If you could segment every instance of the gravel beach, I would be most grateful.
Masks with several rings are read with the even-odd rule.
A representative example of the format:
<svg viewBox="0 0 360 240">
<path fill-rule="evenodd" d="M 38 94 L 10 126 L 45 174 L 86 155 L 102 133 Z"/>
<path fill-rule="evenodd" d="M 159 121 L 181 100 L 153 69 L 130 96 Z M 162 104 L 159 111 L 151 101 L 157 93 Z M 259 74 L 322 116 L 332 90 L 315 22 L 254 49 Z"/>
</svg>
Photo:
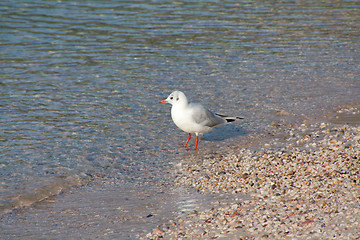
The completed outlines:
<svg viewBox="0 0 360 240">
<path fill-rule="evenodd" d="M 212 208 L 202 211 L 195 211 L 159 226 L 142 239 L 360 239 L 360 128 L 358 124 L 336 124 L 328 122 L 310 124 L 306 123 L 295 127 L 272 124 L 269 141 L 255 148 L 242 148 L 226 155 L 215 154 L 204 157 L 197 161 L 185 160 L 179 164 L 176 170 L 175 184 L 194 188 L 203 193 L 210 193 L 247 194 L 250 198 L 234 200 L 230 203 L 214 202 Z M 358 109 L 352 109 L 352 113 L 357 119 L 360 115 Z M 337 111 L 341 115 L 345 110 Z"/>
</svg>

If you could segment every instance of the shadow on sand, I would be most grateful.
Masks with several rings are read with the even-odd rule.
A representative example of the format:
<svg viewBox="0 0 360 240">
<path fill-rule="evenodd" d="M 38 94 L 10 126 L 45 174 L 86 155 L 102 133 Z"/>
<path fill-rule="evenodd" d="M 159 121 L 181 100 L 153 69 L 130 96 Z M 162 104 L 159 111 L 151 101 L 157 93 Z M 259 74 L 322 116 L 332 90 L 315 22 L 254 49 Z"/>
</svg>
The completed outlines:
<svg viewBox="0 0 360 240">
<path fill-rule="evenodd" d="M 251 133 L 251 132 L 241 127 L 234 125 L 225 125 L 216 128 L 213 130 L 209 132 L 204 134 L 201 138 L 202 141 L 221 141 L 239 136 L 247 135 Z"/>
</svg>

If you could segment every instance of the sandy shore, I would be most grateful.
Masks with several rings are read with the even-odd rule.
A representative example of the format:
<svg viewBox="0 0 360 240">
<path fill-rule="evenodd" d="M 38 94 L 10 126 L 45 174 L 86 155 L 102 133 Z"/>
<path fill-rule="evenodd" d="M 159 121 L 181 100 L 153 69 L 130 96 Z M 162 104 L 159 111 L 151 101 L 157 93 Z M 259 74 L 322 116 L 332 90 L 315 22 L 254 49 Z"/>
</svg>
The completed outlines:
<svg viewBox="0 0 360 240">
<path fill-rule="evenodd" d="M 224 192 L 229 194 L 244 193 L 248 194 L 249 200 L 240 199 L 231 203 L 215 202 L 213 208 L 203 211 L 195 211 L 190 214 L 180 217 L 160 226 L 144 237 L 144 239 L 360 239 L 360 127 L 327 123 L 303 124 L 297 127 L 279 126 L 273 123 L 273 138 L 262 146 L 256 149 L 245 148 L 228 155 L 209 156 L 198 162 L 183 161 L 179 167 L 176 179 L 176 184 L 196 188 L 199 192 L 210 193 Z"/>
</svg>

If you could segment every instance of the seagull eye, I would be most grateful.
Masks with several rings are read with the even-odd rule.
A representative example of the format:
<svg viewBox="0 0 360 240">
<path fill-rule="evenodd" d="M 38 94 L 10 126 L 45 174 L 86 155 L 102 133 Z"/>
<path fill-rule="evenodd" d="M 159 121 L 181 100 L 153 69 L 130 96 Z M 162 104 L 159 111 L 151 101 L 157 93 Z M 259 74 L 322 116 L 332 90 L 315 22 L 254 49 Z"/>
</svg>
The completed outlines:
<svg viewBox="0 0 360 240">
<path fill-rule="evenodd" d="M 178 101 L 179 99 L 180 98 L 175 99 Z"/>
<path fill-rule="evenodd" d="M 170 97 L 171 101 L 173 98 L 174 97 Z"/>
</svg>

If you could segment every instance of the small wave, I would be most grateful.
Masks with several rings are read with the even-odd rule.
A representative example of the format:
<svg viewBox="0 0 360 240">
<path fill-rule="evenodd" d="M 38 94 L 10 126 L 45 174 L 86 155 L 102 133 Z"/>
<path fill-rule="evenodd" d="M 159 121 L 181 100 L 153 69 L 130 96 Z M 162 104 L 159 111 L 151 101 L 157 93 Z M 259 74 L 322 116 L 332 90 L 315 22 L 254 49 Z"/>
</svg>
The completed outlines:
<svg viewBox="0 0 360 240">
<path fill-rule="evenodd" d="M 66 189 L 72 187 L 79 186 L 83 183 L 83 179 L 82 179 L 77 175 L 73 175 L 75 176 L 71 176 L 63 178 L 59 178 L 55 179 L 54 183 L 43 186 L 39 188 L 34 189 L 31 193 L 27 194 L 21 194 L 16 196 L 9 199 L 3 204 L 0 205 L 0 215 L 10 212 L 14 210 L 27 207 L 45 200 L 53 196 L 58 195 Z"/>
</svg>

